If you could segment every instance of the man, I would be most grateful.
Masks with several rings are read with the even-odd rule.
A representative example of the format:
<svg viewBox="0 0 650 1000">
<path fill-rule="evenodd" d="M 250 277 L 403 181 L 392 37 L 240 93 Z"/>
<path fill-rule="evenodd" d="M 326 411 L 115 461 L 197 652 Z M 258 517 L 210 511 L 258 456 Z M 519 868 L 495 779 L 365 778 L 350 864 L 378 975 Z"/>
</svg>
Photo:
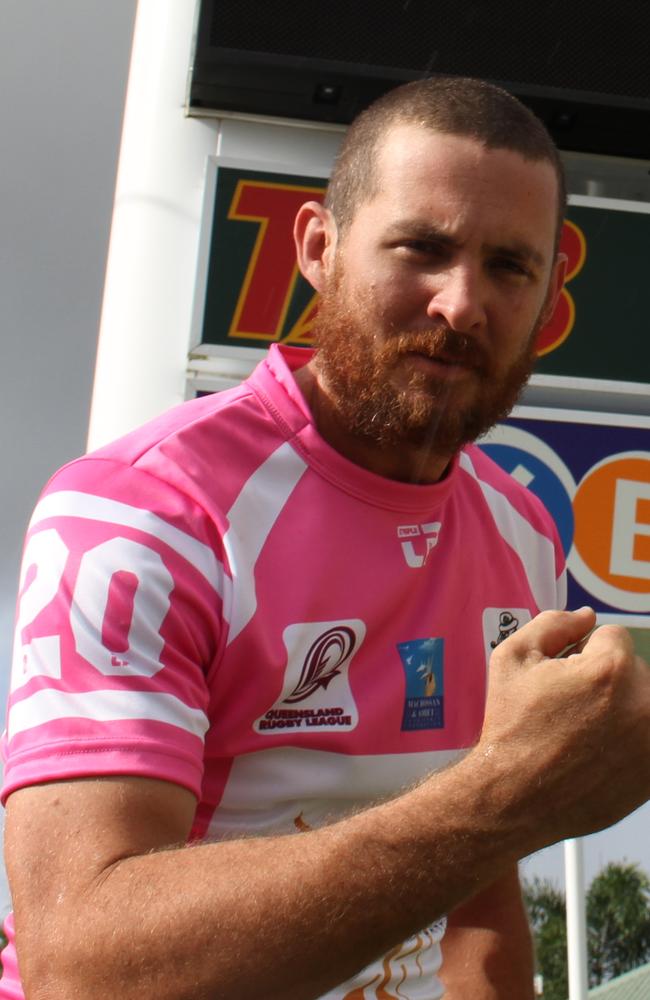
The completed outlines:
<svg viewBox="0 0 650 1000">
<path fill-rule="evenodd" d="M 188 404 L 56 474 L 35 510 L 27 543 L 7 741 L 7 860 L 14 901 L 17 953 L 26 997 L 344 999 L 455 998 L 523 1000 L 532 996 L 530 942 L 516 876 L 516 859 L 564 837 L 602 828 L 644 802 L 650 793 L 650 676 L 622 628 L 595 626 L 591 609 L 562 613 L 564 570 L 555 531 L 541 505 L 469 443 L 511 407 L 531 368 L 536 331 L 552 313 L 565 263 L 556 250 L 565 197 L 557 154 L 540 124 L 505 92 L 475 81 L 439 79 L 400 87 L 359 118 L 345 141 L 325 206 L 305 204 L 295 220 L 300 270 L 322 295 L 316 356 L 278 350 L 237 390 Z M 12 949 L 0 995 L 21 996 Z M 503 621 L 519 626 L 504 639 Z"/>
</svg>

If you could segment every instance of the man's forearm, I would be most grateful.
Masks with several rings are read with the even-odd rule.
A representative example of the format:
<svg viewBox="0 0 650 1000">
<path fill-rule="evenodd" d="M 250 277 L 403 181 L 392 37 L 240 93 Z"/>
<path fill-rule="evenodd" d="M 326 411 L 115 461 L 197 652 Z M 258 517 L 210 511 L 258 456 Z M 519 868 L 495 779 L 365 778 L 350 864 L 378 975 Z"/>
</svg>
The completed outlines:
<svg viewBox="0 0 650 1000">
<path fill-rule="evenodd" d="M 489 828 L 490 810 L 482 829 L 474 821 L 481 768 L 468 759 L 398 799 L 321 830 L 285 837 L 208 844 L 129 857 L 108 866 L 74 897 L 61 900 L 38 942 L 18 938 L 19 955 L 30 998 L 64 999 L 75 995 L 165 1000 L 213 998 L 291 1000 L 314 998 L 343 981 L 395 944 L 428 924 L 489 881 L 507 861 L 500 830 Z"/>
<path fill-rule="evenodd" d="M 563 648 L 578 641 L 593 624 L 592 612 L 542 614 L 505 642 L 493 653 L 484 727 L 478 745 L 463 760 L 399 798 L 323 829 L 282 837 L 161 850 L 188 836 L 196 803 L 188 791 L 161 781 L 122 778 L 43 785 L 14 792 L 8 802 L 6 851 L 16 918 L 18 957 L 29 1000 L 68 1000 L 73 996 L 130 1000 L 225 1000 L 311 1000 L 341 982 L 387 950 L 499 878 L 520 857 L 564 837 L 581 835 L 611 824 L 647 799 L 650 788 L 650 682 L 646 665 L 635 657 L 629 636 L 611 625 L 596 631 L 580 653 L 554 659 Z"/>
</svg>

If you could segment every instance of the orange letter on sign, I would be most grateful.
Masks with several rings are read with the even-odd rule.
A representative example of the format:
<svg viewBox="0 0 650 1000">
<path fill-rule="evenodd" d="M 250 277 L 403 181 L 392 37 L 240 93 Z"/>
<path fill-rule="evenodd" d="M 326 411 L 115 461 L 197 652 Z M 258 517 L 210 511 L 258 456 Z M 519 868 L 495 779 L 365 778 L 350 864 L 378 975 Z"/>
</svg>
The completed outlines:
<svg viewBox="0 0 650 1000">
<path fill-rule="evenodd" d="M 243 180 L 237 184 L 228 219 L 259 223 L 258 233 L 228 334 L 231 337 L 243 337 L 271 341 L 280 339 L 298 274 L 292 235 L 293 223 L 298 209 L 307 199 L 322 202 L 325 188 Z"/>
</svg>

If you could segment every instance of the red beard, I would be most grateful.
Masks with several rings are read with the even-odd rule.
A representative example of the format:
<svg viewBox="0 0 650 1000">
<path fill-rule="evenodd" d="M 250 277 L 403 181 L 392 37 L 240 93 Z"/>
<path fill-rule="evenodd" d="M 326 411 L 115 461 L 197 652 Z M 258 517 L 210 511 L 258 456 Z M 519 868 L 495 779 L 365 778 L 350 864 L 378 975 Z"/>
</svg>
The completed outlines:
<svg viewBox="0 0 650 1000">
<path fill-rule="evenodd" d="M 530 376 L 536 358 L 535 341 L 538 325 L 532 331 L 523 351 L 506 370 L 497 370 L 482 345 L 470 336 L 454 332 L 445 325 L 414 333 L 395 331 L 381 344 L 377 344 L 373 326 L 363 320 L 366 311 L 361 303 L 350 308 L 343 300 L 337 280 L 322 298 L 315 324 L 315 340 L 319 348 L 316 363 L 342 426 L 349 433 L 385 447 L 407 444 L 421 448 L 428 445 L 434 453 L 452 455 L 465 443 L 475 440 L 510 412 Z M 467 399 L 466 385 L 436 378 L 421 371 L 413 371 L 407 381 L 395 386 L 391 380 L 392 374 L 411 351 L 449 363 L 457 362 L 469 368 L 473 391 Z"/>
</svg>

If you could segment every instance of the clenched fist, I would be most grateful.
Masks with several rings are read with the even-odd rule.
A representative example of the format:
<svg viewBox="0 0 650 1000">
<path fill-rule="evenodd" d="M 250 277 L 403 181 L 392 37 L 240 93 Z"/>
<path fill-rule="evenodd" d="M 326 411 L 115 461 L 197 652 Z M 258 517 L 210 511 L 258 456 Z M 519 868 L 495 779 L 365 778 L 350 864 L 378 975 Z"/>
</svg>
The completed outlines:
<svg viewBox="0 0 650 1000">
<path fill-rule="evenodd" d="M 531 838 L 531 850 L 570 836 L 584 835 L 606 827 L 622 818 L 650 797 L 650 668 L 635 652 L 628 632 L 619 626 L 605 625 L 592 632 L 596 616 L 590 608 L 572 612 L 544 612 L 501 644 L 492 655 L 486 712 L 481 739 L 472 754 L 481 755 L 496 768 L 499 803 L 510 827 Z"/>
</svg>

